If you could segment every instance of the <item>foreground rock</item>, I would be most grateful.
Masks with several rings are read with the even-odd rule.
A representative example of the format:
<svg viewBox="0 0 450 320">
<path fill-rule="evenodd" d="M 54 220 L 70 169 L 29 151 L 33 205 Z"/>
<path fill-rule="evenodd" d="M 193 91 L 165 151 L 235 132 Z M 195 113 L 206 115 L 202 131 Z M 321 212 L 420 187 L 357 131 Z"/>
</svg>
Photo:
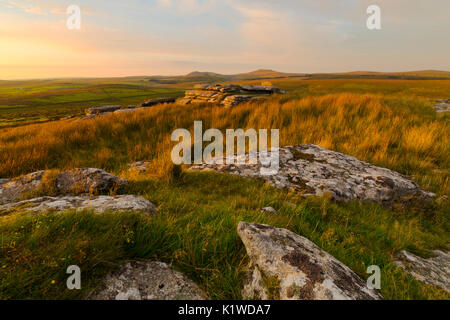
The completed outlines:
<svg viewBox="0 0 450 320">
<path fill-rule="evenodd" d="M 450 293 L 450 252 L 433 251 L 436 257 L 425 259 L 414 255 L 406 251 L 402 251 L 397 254 L 394 262 L 397 266 L 401 267 L 418 280 L 428 284 L 440 287 Z"/>
<path fill-rule="evenodd" d="M 436 195 L 421 190 L 417 184 L 399 173 L 388 169 L 375 166 L 344 154 L 328 150 L 315 145 L 310 144 L 279 148 L 279 168 L 278 173 L 271 175 L 262 175 L 260 160 L 256 165 L 249 164 L 248 154 L 231 157 L 237 163 L 238 159 L 244 160 L 246 164 L 205 164 L 193 166 L 190 170 L 212 170 L 229 173 L 251 178 L 257 178 L 265 180 L 277 188 L 287 188 L 295 190 L 306 196 L 313 195 L 321 196 L 326 193 L 330 194 L 334 200 L 349 201 L 357 199 L 384 203 L 411 196 L 423 199 L 431 199 Z M 257 154 L 258 160 L 261 155 Z"/>
<path fill-rule="evenodd" d="M 250 266 L 248 276 L 242 293 L 244 298 L 255 299 L 312 300 L 366 300 L 383 299 L 376 291 L 368 289 L 365 282 L 346 266 L 305 238 L 285 229 L 280 229 L 265 225 L 241 222 L 238 226 L 238 233 L 246 247 L 247 253 L 250 258 Z"/>
<path fill-rule="evenodd" d="M 120 178 L 100 169 L 92 168 L 83 168 L 81 169 L 74 169 L 59 173 L 48 170 L 44 170 L 28 174 L 1 185 L 0 186 L 0 204 L 17 201 L 28 193 L 39 192 L 44 188 L 51 189 L 52 194 L 63 195 L 69 194 L 76 195 L 85 194 L 94 195 L 108 192 L 128 184 L 127 180 Z"/>
<path fill-rule="evenodd" d="M 181 273 L 173 270 L 166 263 L 149 261 L 144 262 L 138 261 L 132 261 L 127 263 L 118 270 L 109 274 L 105 280 L 103 286 L 93 292 L 88 298 L 90 300 L 205 300 L 206 296 L 198 287 L 194 282 L 188 279 Z"/>
<path fill-rule="evenodd" d="M 46 196 L 3 205 L 0 205 L 0 214 L 13 210 L 19 210 L 34 213 L 48 211 L 56 211 L 56 212 L 68 210 L 92 210 L 97 213 L 103 213 L 107 211 L 137 211 L 148 215 L 156 213 L 157 210 L 154 204 L 144 198 L 133 195 L 119 195 L 117 196 L 68 196 L 52 197 Z"/>
<path fill-rule="evenodd" d="M 438 113 L 443 113 L 450 112 L 450 99 L 435 99 L 437 100 L 432 100 L 437 104 L 433 106 L 434 110 Z"/>
<path fill-rule="evenodd" d="M 177 101 L 182 104 L 201 103 L 219 103 L 224 106 L 231 107 L 252 100 L 257 95 L 270 95 L 276 93 L 286 93 L 278 87 L 270 86 L 240 85 L 234 84 L 217 84 L 211 85 L 205 84 L 207 85 L 196 85 L 193 90 L 186 90 L 185 97 Z"/>
</svg>

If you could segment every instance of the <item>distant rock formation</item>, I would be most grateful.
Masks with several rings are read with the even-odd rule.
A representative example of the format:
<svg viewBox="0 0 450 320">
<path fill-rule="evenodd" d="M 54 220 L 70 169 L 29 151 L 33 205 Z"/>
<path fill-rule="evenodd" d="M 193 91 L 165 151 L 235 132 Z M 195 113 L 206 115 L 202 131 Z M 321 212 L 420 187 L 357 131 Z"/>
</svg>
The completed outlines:
<svg viewBox="0 0 450 320">
<path fill-rule="evenodd" d="M 128 261 L 117 270 L 107 275 L 103 284 L 88 296 L 87 300 L 206 300 L 207 296 L 194 282 L 188 279 L 181 273 L 172 269 L 168 264 L 162 262 L 150 261 Z"/>
<path fill-rule="evenodd" d="M 92 210 L 97 213 L 103 213 L 106 211 L 136 211 L 148 215 L 156 213 L 156 206 L 144 198 L 133 195 L 119 195 L 117 196 L 65 196 L 53 197 L 47 196 L 25 200 L 15 203 L 0 205 L 0 213 L 15 210 L 19 210 L 32 213 L 43 212 L 58 212 L 68 210 Z"/>
<path fill-rule="evenodd" d="M 288 230 L 276 228 L 271 226 L 252 223 L 240 222 L 237 231 L 245 247 L 250 260 L 248 274 L 242 294 L 245 299 L 317 300 L 378 300 L 383 298 L 377 292 L 368 288 L 366 283 L 348 267 L 307 239 Z"/>
<path fill-rule="evenodd" d="M 437 256 L 426 259 L 414 255 L 406 251 L 401 251 L 396 255 L 394 264 L 404 269 L 415 278 L 420 281 L 428 284 L 437 286 L 445 290 L 450 293 L 450 253 L 436 250 L 431 252 Z"/>
<path fill-rule="evenodd" d="M 107 106 L 96 106 L 86 109 L 85 112 L 87 116 L 94 115 L 96 115 L 109 112 L 113 112 L 122 108 L 122 106 L 120 105 L 111 105 Z"/>
<path fill-rule="evenodd" d="M 201 103 L 220 103 L 221 105 L 229 107 L 237 105 L 241 103 L 249 101 L 259 96 L 254 95 L 270 95 L 276 93 L 286 93 L 278 87 L 272 86 L 240 85 L 233 84 L 206 84 L 202 85 L 196 85 L 193 90 L 186 91 L 184 98 L 177 101 L 182 104 Z"/>
<path fill-rule="evenodd" d="M 260 162 L 253 164 L 249 164 L 249 153 L 229 158 L 236 164 L 218 163 L 195 165 L 189 170 L 211 170 L 239 175 L 245 177 L 263 179 L 279 189 L 288 188 L 294 190 L 305 196 L 315 195 L 320 196 L 326 193 L 330 194 L 334 200 L 344 201 L 363 200 L 381 203 L 387 203 L 409 197 L 415 197 L 425 200 L 434 198 L 435 194 L 423 191 L 417 184 L 399 173 L 388 169 L 375 166 L 344 154 L 325 149 L 315 145 L 309 144 L 279 148 L 279 171 L 273 175 L 262 175 L 260 170 L 263 166 Z M 238 164 L 239 159 L 243 160 L 245 164 Z M 255 156 L 259 159 L 260 155 L 258 151 Z"/>
<path fill-rule="evenodd" d="M 141 107 L 150 107 L 155 105 L 160 104 L 174 103 L 176 100 L 176 98 L 172 98 L 172 97 L 170 98 L 162 98 L 152 99 L 144 101 L 141 105 Z"/>
</svg>

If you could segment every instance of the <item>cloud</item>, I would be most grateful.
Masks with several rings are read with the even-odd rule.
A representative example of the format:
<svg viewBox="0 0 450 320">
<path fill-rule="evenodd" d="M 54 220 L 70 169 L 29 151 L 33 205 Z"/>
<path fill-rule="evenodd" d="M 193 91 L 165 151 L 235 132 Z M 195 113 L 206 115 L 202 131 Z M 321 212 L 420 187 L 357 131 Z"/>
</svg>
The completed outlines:
<svg viewBox="0 0 450 320">
<path fill-rule="evenodd" d="M 162 7 L 167 8 L 174 8 L 175 10 L 187 13 L 198 14 L 209 12 L 213 9 L 216 3 L 216 0 L 157 0 L 158 4 Z"/>
<path fill-rule="evenodd" d="M 31 0 L 25 1 L 19 1 L 9 0 L 8 2 L 11 7 L 19 8 L 20 9 L 27 13 L 38 15 L 45 15 L 48 13 L 47 10 L 38 5 L 37 5 L 36 1 L 29 1 Z"/>
</svg>

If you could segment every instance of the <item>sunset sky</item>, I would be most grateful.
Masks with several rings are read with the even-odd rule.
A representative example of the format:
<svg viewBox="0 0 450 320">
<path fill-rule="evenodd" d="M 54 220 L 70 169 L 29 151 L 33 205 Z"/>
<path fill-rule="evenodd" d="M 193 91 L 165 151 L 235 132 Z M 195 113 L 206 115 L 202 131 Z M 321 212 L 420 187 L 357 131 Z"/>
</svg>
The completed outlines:
<svg viewBox="0 0 450 320">
<path fill-rule="evenodd" d="M 450 0 L 444 0 L 259 0 L 129 0 L 125 1 L 113 0 L 0 0 L 0 79 L 153 75 L 166 75 L 183 74 L 196 70 L 229 74 L 267 68 L 289 72 L 337 72 L 361 70 L 384 71 L 401 71 L 431 69 L 450 70 Z M 371 31 L 366 28 L 367 7 L 372 4 L 380 5 L 382 15 L 382 30 Z M 79 5 L 82 11 L 81 30 L 70 30 L 66 27 L 67 7 L 72 4 Z"/>
</svg>

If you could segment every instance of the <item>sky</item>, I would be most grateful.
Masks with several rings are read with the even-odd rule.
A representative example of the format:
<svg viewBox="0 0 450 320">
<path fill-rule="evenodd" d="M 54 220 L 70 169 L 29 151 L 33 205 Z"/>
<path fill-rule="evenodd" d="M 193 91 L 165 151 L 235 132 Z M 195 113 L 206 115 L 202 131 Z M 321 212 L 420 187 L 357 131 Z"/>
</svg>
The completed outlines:
<svg viewBox="0 0 450 320">
<path fill-rule="evenodd" d="M 360 71 L 375 71 L 450 70 L 450 0 L 444 0 L 200 0 L 19 0 L 0 0 L 0 79 L 52 78 L 59 77 L 102 77 L 185 74 L 194 71 L 207 71 L 228 74 L 247 72 L 259 69 L 273 69 L 278 71 L 306 73 Z M 374 4 L 381 8 L 381 30 L 369 30 L 366 25 L 368 7 Z M 67 28 L 68 5 L 77 5 L 81 10 L 81 27 L 78 31 Z"/>
</svg>

